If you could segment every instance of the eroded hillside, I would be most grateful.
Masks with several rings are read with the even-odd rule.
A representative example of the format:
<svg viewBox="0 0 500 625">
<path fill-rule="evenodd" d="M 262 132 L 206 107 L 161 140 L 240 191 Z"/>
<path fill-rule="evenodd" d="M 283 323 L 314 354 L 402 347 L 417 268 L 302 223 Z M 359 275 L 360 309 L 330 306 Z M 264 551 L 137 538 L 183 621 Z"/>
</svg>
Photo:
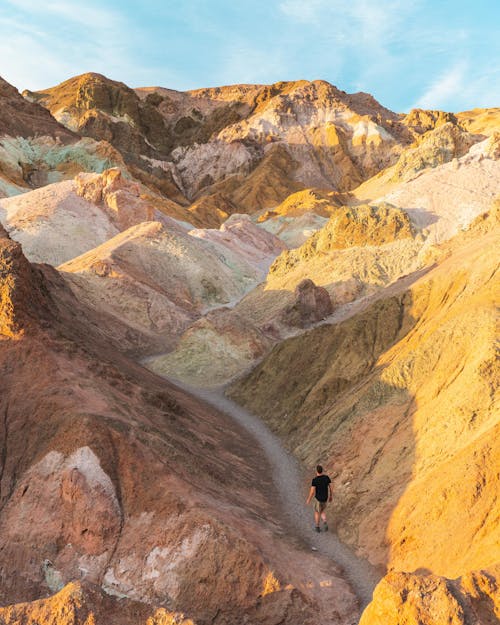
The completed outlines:
<svg viewBox="0 0 500 625">
<path fill-rule="evenodd" d="M 310 466 L 322 459 L 335 476 L 334 514 L 340 536 L 373 561 L 383 563 L 395 571 L 425 571 L 453 579 L 474 570 L 491 567 L 498 562 L 498 462 L 498 415 L 494 407 L 498 380 L 494 348 L 496 325 L 495 294 L 498 290 L 498 225 L 485 234 L 467 239 L 461 236 L 448 257 L 421 277 L 411 288 L 378 299 L 345 322 L 332 326 L 326 325 L 277 345 L 263 362 L 231 389 L 231 396 L 267 420 L 271 427 L 282 435 L 291 449 Z"/>
<path fill-rule="evenodd" d="M 300 561 L 309 556 L 285 545 L 264 492 L 271 487 L 263 461 L 248 447 L 244 432 L 219 413 L 215 412 L 124 358 L 101 333 L 109 320 L 78 304 L 62 278 L 49 266 L 30 266 L 18 245 L 3 233 L 0 244 L 2 310 L 0 345 L 2 440 L 0 463 L 0 600 L 3 605 L 37 600 L 75 580 L 82 580 L 128 601 L 112 608 L 125 623 L 128 608 L 152 615 L 153 607 L 135 607 L 128 599 L 186 614 L 198 623 L 225 621 L 247 613 L 252 622 L 268 622 L 270 612 L 286 615 L 289 622 L 312 622 L 320 618 L 307 588 L 307 570 L 296 566 L 297 578 L 289 574 L 289 556 L 293 552 Z M 82 623 L 78 591 L 67 590 L 68 597 L 29 607 L 30 619 L 50 609 L 54 623 L 59 610 L 76 614 L 66 622 Z M 338 578 L 331 591 L 336 613 L 324 613 L 340 623 L 349 623 L 357 605 L 345 582 Z M 2 608 L 2 618 L 9 623 L 27 613 L 24 607 Z M 93 608 L 100 622 L 101 604 L 112 600 L 97 598 Z M 169 622 L 170 616 L 159 611 L 153 622 Z"/>
<path fill-rule="evenodd" d="M 181 92 L 157 87 L 134 89 L 98 74 L 83 74 L 50 89 L 22 94 L 3 81 L 0 85 L 0 223 L 0 325 L 0 605 L 0 621 L 7 623 L 90 623 L 231 625 L 235 623 L 352 625 L 361 615 L 355 596 L 366 606 L 377 580 L 385 574 L 360 622 L 364 625 L 476 625 L 499 620 L 498 414 L 495 410 L 498 371 L 495 355 L 500 144 L 498 109 L 477 109 L 460 113 L 416 109 L 405 115 L 391 112 L 365 93 L 348 94 L 322 80 L 232 86 Z M 335 481 L 330 532 L 309 537 L 309 512 L 303 507 L 302 475 L 321 460 Z M 263 419 L 281 438 L 275 439 L 259 420 L 221 395 L 229 381 L 231 396 Z M 297 467 L 283 449 L 280 439 L 303 464 Z"/>
</svg>

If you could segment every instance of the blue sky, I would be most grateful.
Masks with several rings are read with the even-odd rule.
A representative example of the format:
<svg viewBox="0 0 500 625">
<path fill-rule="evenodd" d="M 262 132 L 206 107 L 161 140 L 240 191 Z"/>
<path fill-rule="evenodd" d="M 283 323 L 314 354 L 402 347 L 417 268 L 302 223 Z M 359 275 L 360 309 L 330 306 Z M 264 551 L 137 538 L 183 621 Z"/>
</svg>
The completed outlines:
<svg viewBox="0 0 500 625">
<path fill-rule="evenodd" d="M 243 82 L 264 83 L 286 80 L 322 78 L 349 92 L 364 91 L 372 93 L 382 104 L 396 111 L 406 111 L 415 106 L 458 111 L 480 106 L 500 106 L 500 0 L 119 0 L 0 0 L 0 57 L 3 61 L 0 74 L 19 89 L 42 89 L 84 72 L 95 71 L 133 87 L 157 85 L 178 89 L 186 89 Z"/>
</svg>

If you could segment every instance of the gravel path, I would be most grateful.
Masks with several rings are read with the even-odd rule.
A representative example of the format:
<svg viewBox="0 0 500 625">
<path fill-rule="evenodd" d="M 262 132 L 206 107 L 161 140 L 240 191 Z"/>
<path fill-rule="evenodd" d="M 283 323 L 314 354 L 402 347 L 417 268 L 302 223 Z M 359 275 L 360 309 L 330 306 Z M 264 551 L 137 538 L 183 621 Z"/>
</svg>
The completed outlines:
<svg viewBox="0 0 500 625">
<path fill-rule="evenodd" d="M 223 389 L 213 390 L 195 388 L 172 380 L 173 383 L 212 406 L 228 415 L 251 434 L 263 450 L 273 470 L 273 478 L 277 491 L 287 495 L 282 498 L 285 520 L 290 530 L 310 548 L 330 558 L 343 569 L 344 575 L 350 583 L 357 595 L 363 608 L 371 601 L 373 590 L 381 577 L 380 573 L 365 560 L 357 557 L 352 550 L 340 541 L 335 533 L 331 531 L 318 534 L 313 531 L 313 510 L 305 506 L 305 496 L 307 480 L 297 460 L 285 450 L 280 440 L 259 418 L 245 410 L 237 404 L 224 396 Z"/>
</svg>

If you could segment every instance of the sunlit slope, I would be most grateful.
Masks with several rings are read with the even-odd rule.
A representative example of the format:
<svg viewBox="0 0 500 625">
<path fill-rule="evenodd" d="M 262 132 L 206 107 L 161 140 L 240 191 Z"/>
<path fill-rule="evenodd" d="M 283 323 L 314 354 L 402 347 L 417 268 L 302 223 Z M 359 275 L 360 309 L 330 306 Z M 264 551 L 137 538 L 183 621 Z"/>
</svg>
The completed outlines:
<svg viewBox="0 0 500 625">
<path fill-rule="evenodd" d="M 496 536 L 499 510 L 497 500 L 499 456 L 498 435 L 498 414 L 494 409 L 494 393 L 499 379 L 493 352 L 495 332 L 495 293 L 498 289 L 497 261 L 498 231 L 496 227 L 488 233 L 464 240 L 449 256 L 408 290 L 378 301 L 341 325 L 321 327 L 277 345 L 266 359 L 231 389 L 232 396 L 268 421 L 302 459 L 312 466 L 321 458 L 335 476 L 335 501 L 333 513 L 341 536 L 374 562 L 383 562 L 398 570 L 426 569 L 450 577 L 494 563 L 500 558 Z"/>
</svg>

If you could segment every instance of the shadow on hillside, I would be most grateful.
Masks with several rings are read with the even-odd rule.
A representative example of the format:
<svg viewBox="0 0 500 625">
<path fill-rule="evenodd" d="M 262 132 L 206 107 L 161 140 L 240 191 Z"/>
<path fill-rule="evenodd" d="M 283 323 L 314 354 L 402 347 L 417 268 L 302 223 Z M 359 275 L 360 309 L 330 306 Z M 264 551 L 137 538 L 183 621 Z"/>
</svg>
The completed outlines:
<svg viewBox="0 0 500 625">
<path fill-rule="evenodd" d="M 247 376 L 233 385 L 228 392 L 232 398 L 263 418 L 312 473 L 317 462 L 321 462 L 333 478 L 335 495 L 330 514 L 343 541 L 358 548 L 358 554 L 375 564 L 386 566 L 390 557 L 390 551 L 384 535 L 393 511 L 411 479 L 415 455 L 415 443 L 412 423 L 415 401 L 413 395 L 405 388 L 404 377 L 390 374 L 391 356 L 417 322 L 411 313 L 413 301 L 407 292 L 389 298 L 377 300 L 358 314 L 334 325 L 322 325 L 275 346 L 264 360 Z"/>
</svg>

